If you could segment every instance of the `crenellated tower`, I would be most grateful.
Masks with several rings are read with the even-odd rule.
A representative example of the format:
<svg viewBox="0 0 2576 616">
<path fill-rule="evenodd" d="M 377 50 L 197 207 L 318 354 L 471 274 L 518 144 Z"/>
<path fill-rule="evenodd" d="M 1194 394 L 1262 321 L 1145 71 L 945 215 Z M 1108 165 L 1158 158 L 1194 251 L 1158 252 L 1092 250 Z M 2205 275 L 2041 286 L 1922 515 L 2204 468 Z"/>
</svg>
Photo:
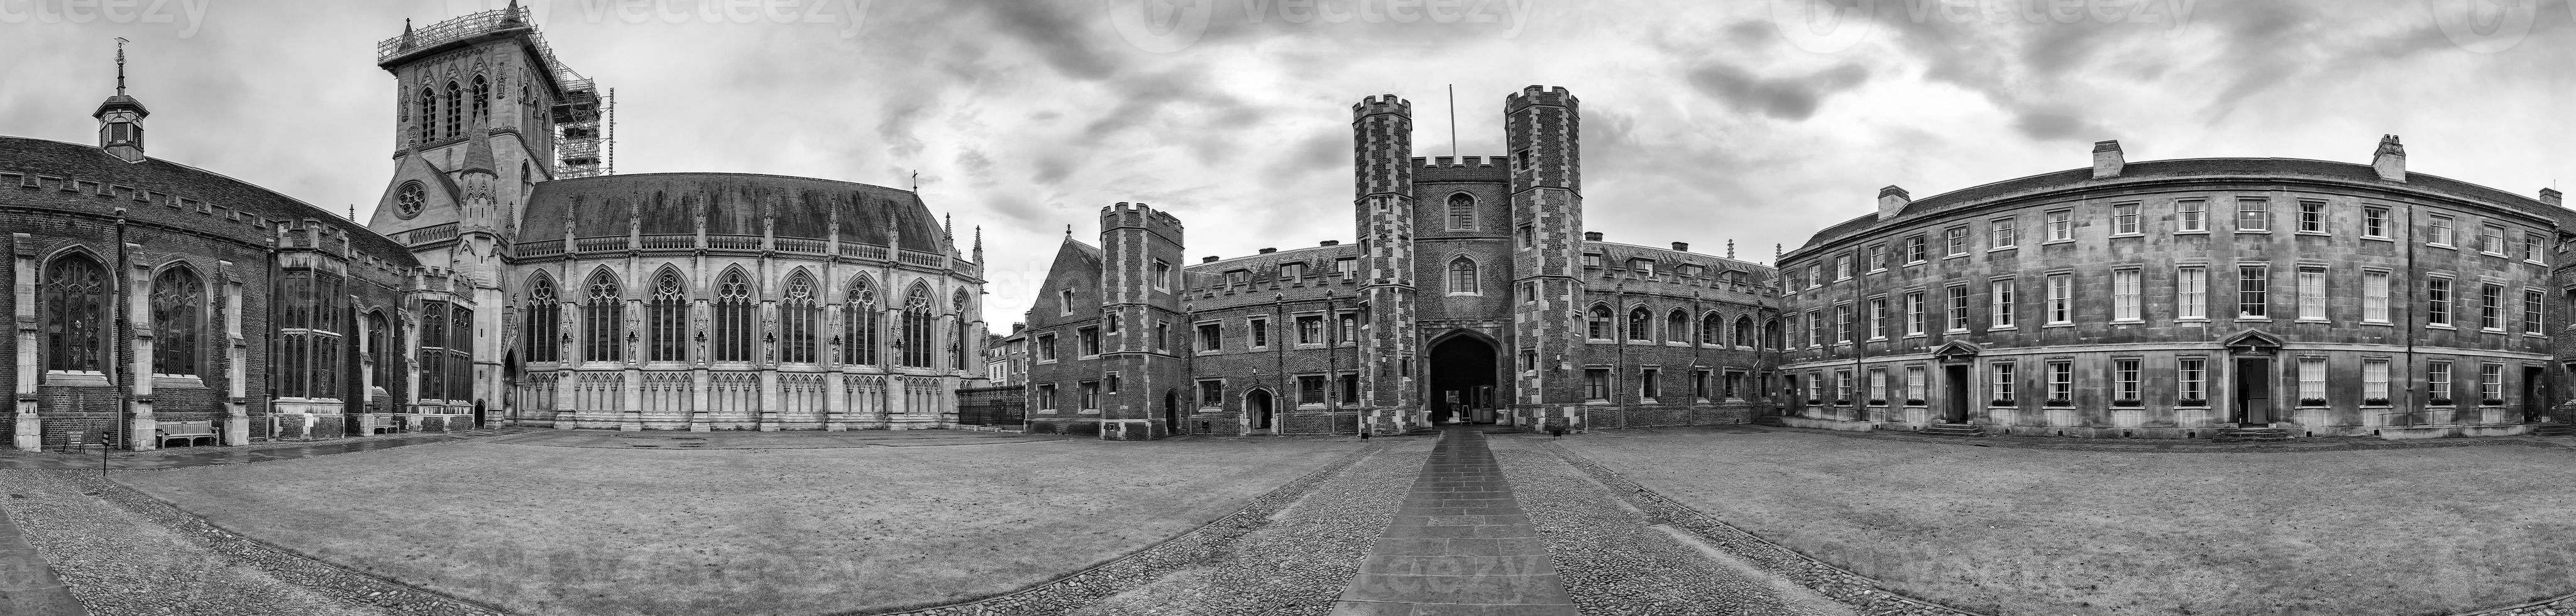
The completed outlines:
<svg viewBox="0 0 2576 616">
<path fill-rule="evenodd" d="M 1189 378 L 1181 358 L 1190 352 L 1180 333 L 1190 321 L 1181 307 L 1183 243 L 1183 226 L 1175 217 L 1140 203 L 1120 202 L 1101 210 L 1101 250 L 1102 420 L 1103 438 L 1131 440 L 1153 439 L 1171 435 L 1189 395 Z M 1114 374 L 1115 390 L 1109 390 Z"/>
<path fill-rule="evenodd" d="M 1410 103 L 1392 94 L 1371 96 L 1353 106 L 1356 237 L 1360 243 L 1361 300 L 1366 306 L 1360 342 L 1362 370 L 1361 404 L 1375 415 L 1370 421 L 1371 429 L 1399 429 L 1392 422 L 1422 423 L 1414 384 L 1418 339 L 1415 329 L 1416 287 L 1414 278 L 1413 213 L 1415 205 Z"/>
<path fill-rule="evenodd" d="M 1506 97 L 1505 108 L 1510 177 L 1509 190 L 1514 231 L 1514 299 L 1525 300 L 1534 292 L 1537 301 L 1515 301 L 1513 371 L 1519 377 L 1517 412 L 1542 412 L 1581 402 L 1580 373 L 1569 365 L 1580 362 L 1585 329 L 1580 319 L 1582 290 L 1579 278 L 1583 233 L 1580 177 L 1578 100 L 1564 88 L 1533 86 Z"/>
</svg>

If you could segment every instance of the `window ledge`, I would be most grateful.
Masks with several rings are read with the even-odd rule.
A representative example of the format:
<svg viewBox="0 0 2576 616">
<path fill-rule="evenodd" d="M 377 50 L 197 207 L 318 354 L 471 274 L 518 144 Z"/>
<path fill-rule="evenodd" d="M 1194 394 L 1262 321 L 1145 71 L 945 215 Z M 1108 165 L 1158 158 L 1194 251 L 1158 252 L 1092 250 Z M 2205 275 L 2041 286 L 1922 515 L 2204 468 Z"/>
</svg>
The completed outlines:
<svg viewBox="0 0 2576 616">
<path fill-rule="evenodd" d="M 2240 234 L 2272 234 L 2273 231 L 2266 229 L 2238 229 L 2233 231 L 2233 233 Z"/>
<path fill-rule="evenodd" d="M 2072 238 L 2067 238 L 2063 239 L 2054 239 L 2045 241 L 2040 244 L 2044 246 L 2074 243 L 2076 240 Z"/>
<path fill-rule="evenodd" d="M 2298 318 L 2293 321 L 2294 323 L 2313 324 L 2329 324 L 2333 323 L 2329 319 L 2315 318 Z"/>
<path fill-rule="evenodd" d="M 2175 320 L 2176 323 L 2205 323 L 2210 320 L 2206 317 L 2177 317 Z"/>
<path fill-rule="evenodd" d="M 2207 235 L 2212 232 L 2205 230 L 2177 230 L 2172 233 L 2176 235 Z"/>
<path fill-rule="evenodd" d="M 2303 230 L 2295 232 L 2296 235 L 2307 236 L 2332 237 L 2332 236 L 2329 232 L 2321 231 L 2314 231 Z"/>
<path fill-rule="evenodd" d="M 1102 410 L 1098 409 L 1082 409 L 1077 412 L 1077 414 L 1100 414 Z"/>
<path fill-rule="evenodd" d="M 1994 326 L 1986 329 L 1987 332 L 2008 331 L 2013 331 L 2018 329 L 2017 326 Z"/>
<path fill-rule="evenodd" d="M 2119 325 L 2140 325 L 2145 323 L 2142 319 L 2115 319 L 2107 321 L 2108 324 Z"/>
<path fill-rule="evenodd" d="M 2114 233 L 2107 236 L 2110 238 L 2140 238 L 2144 237 L 2144 234 L 2140 232 L 2132 232 L 2128 233 Z"/>
<path fill-rule="evenodd" d="M 2055 323 L 2049 323 L 2042 325 L 2042 329 L 2067 328 L 2071 328 L 2075 326 L 2075 324 L 2071 322 L 2057 322 Z"/>
<path fill-rule="evenodd" d="M 1957 254 L 1944 255 L 1943 260 L 1965 258 L 1972 256 L 1971 253 L 1961 253 Z"/>
<path fill-rule="evenodd" d="M 108 386 L 112 384 L 108 377 L 102 372 L 76 371 L 48 371 L 45 375 L 42 384 L 52 386 Z"/>
<path fill-rule="evenodd" d="M 2507 332 L 2501 328 L 2482 328 L 2479 330 L 2483 333 L 2496 334 L 2503 334 Z"/>
<path fill-rule="evenodd" d="M 2452 245 L 2440 243 L 2427 242 L 2424 246 L 2432 248 L 2438 248 L 2450 250 L 2458 250 L 2458 248 Z"/>
<path fill-rule="evenodd" d="M 1585 400 L 1583 404 L 1587 406 L 1605 406 L 1611 404 L 1610 400 L 1596 399 Z"/>
<path fill-rule="evenodd" d="M 151 380 L 154 388 L 205 388 L 203 381 L 197 375 L 175 375 L 153 374 Z"/>
<path fill-rule="evenodd" d="M 2249 322 L 2268 323 L 2274 321 L 2267 316 L 2259 317 L 2240 316 L 2235 318 L 2234 321 L 2242 323 Z"/>
<path fill-rule="evenodd" d="M 2018 246 L 2002 246 L 1988 249 L 1988 253 L 2003 251 L 2016 250 Z"/>
<path fill-rule="evenodd" d="M 2364 320 L 2358 323 L 2365 326 L 2378 326 L 2393 327 L 2393 322 L 2382 320 Z"/>
<path fill-rule="evenodd" d="M 2394 242 L 2396 238 L 2385 236 L 2371 236 L 2365 235 L 2358 238 L 2363 240 L 2389 242 Z"/>
<path fill-rule="evenodd" d="M 2437 324 L 2429 323 L 2424 326 L 2428 329 L 2450 330 L 2457 331 L 2455 326 L 2447 324 Z"/>
</svg>

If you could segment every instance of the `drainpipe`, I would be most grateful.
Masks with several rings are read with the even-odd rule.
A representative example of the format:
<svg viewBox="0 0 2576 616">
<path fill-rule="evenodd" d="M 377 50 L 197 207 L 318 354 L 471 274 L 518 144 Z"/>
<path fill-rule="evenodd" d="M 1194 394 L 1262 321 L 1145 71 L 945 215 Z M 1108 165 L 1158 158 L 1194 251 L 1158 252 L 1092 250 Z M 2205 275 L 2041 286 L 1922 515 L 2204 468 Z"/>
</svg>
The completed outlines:
<svg viewBox="0 0 2576 616">
<path fill-rule="evenodd" d="M 2406 283 L 2410 292 L 2402 295 L 2391 290 L 2391 301 L 2395 302 L 2397 297 L 2408 297 L 2411 301 L 2404 302 L 2406 323 L 2405 350 L 2407 377 L 2407 401 L 2416 407 L 2405 412 L 2409 425 L 2417 424 L 2415 415 L 2430 404 L 2416 404 L 2416 381 L 2412 377 L 2417 374 L 2424 374 L 2418 369 L 2416 348 L 2422 322 L 2415 316 L 2417 301 L 2413 301 L 2412 289 L 2417 288 L 2418 272 L 2416 257 L 2418 246 L 2421 242 L 2413 233 L 2415 227 L 2411 206 L 2401 203 L 2401 207 L 2405 207 L 2407 228 L 2400 240 L 2406 247 L 2405 257 Z"/>
</svg>

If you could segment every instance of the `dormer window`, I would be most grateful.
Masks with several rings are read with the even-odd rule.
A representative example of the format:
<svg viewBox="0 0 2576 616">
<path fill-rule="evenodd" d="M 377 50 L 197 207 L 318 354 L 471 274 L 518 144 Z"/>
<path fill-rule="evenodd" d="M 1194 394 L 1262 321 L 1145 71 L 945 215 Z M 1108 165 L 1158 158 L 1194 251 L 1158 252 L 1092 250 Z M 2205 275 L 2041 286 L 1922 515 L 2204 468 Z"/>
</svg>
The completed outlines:
<svg viewBox="0 0 2576 616">
<path fill-rule="evenodd" d="M 1638 276 L 1645 277 L 1653 277 L 1655 274 L 1655 263 L 1652 259 L 1632 259 L 1630 263 L 1630 269 L 1635 272 Z"/>
<path fill-rule="evenodd" d="M 1239 270 L 1230 271 L 1226 273 L 1227 279 L 1228 286 L 1239 286 L 1248 284 L 1249 280 L 1249 270 Z"/>
<path fill-rule="evenodd" d="M 1288 281 L 1296 281 L 1302 279 L 1304 263 L 1287 263 L 1279 266 L 1279 277 Z"/>
</svg>

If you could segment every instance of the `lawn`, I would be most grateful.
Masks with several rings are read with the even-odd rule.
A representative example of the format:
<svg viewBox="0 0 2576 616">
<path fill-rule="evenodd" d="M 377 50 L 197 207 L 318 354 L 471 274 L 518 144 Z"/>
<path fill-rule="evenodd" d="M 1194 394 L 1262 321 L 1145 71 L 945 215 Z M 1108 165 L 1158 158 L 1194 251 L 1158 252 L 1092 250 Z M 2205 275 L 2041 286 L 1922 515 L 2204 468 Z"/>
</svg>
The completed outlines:
<svg viewBox="0 0 2576 616">
<path fill-rule="evenodd" d="M 2576 591 L 2576 451 L 2509 445 L 2312 453 L 2150 453 L 2035 450 L 1884 441 L 1811 434 L 1672 430 L 1609 433 L 1562 441 L 1565 446 L 1659 492 L 1775 542 L 1888 583 L 1894 590 L 1962 608 L 2006 614 L 2428 614 L 2501 606 Z"/>
<path fill-rule="evenodd" d="M 1359 446 L 1335 441 L 1115 443 L 1067 440 L 998 445 L 675 451 L 558 447 L 480 442 L 406 447 L 298 460 L 119 474 L 118 480 L 242 533 L 354 568 L 529 614 L 805 614 L 937 604 L 999 593 L 1069 573 L 1196 527 Z"/>
</svg>

